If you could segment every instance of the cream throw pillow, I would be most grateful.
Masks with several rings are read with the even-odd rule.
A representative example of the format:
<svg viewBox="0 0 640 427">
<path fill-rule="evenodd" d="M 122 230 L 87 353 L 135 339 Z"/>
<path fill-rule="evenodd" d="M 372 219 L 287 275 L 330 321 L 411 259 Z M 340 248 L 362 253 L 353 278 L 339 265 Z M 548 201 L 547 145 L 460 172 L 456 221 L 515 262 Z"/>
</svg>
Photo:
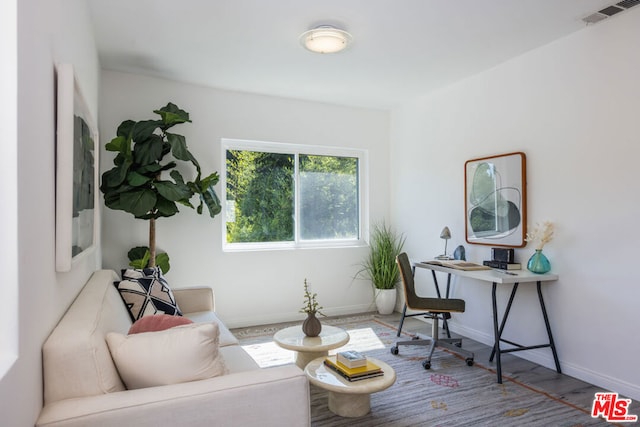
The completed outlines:
<svg viewBox="0 0 640 427">
<path fill-rule="evenodd" d="M 218 350 L 219 328 L 216 323 L 195 323 L 187 325 L 178 326 L 162 331 L 124 335 L 113 332 L 107 334 L 106 339 L 110 352 L 121 378 L 128 389 L 134 389 L 179 383 L 204 379 L 225 374 L 227 370 L 224 360 Z"/>
</svg>

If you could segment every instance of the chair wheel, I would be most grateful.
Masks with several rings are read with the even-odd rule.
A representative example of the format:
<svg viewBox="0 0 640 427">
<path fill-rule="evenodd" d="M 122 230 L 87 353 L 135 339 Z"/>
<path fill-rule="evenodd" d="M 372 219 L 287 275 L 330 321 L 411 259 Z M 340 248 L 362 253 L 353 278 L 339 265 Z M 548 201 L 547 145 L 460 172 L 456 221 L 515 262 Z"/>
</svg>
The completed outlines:
<svg viewBox="0 0 640 427">
<path fill-rule="evenodd" d="M 426 359 L 422 364 L 425 370 L 429 370 L 431 366 L 431 365 L 430 361 L 426 361 Z"/>
<path fill-rule="evenodd" d="M 390 350 L 391 354 L 396 355 L 399 353 L 399 350 L 397 346 L 392 346 Z"/>
<path fill-rule="evenodd" d="M 473 366 L 474 364 L 474 359 L 472 358 L 467 358 L 466 360 L 466 364 L 469 366 Z"/>
</svg>

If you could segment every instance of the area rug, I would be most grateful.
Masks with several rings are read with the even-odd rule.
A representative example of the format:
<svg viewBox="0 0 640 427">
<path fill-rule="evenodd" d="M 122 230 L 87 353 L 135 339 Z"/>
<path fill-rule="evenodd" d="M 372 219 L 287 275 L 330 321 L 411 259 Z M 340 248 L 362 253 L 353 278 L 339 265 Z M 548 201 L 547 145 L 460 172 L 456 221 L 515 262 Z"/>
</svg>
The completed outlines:
<svg viewBox="0 0 640 427">
<path fill-rule="evenodd" d="M 477 360 L 472 367 L 467 366 L 462 358 L 443 349 L 435 350 L 431 370 L 425 370 L 420 361 L 424 359 L 425 347 L 401 347 L 399 355 L 392 355 L 389 349 L 396 340 L 396 326 L 388 324 L 370 315 L 333 319 L 323 319 L 323 323 L 341 327 L 347 330 L 352 338 L 347 345 L 330 353 L 348 349 L 354 349 L 384 361 L 395 369 L 397 377 L 396 383 L 388 389 L 371 395 L 371 411 L 367 416 L 356 418 L 345 418 L 332 414 L 327 407 L 327 392 L 311 384 L 311 423 L 312 427 L 419 426 L 552 426 L 563 427 L 612 426 L 606 420 L 590 418 L 590 408 L 583 407 L 503 375 L 503 384 L 496 383 L 494 371 Z M 245 350 L 263 367 L 294 363 L 294 352 L 282 349 L 274 344 L 271 337 L 279 329 L 290 325 L 281 324 L 272 326 L 236 329 L 232 330 Z"/>
</svg>

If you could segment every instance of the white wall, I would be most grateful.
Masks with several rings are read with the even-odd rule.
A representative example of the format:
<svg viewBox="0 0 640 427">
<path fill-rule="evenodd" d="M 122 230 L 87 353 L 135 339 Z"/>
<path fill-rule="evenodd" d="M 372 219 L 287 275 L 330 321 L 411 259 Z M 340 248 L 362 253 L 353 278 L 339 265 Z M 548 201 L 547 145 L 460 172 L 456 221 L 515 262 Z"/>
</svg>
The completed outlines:
<svg viewBox="0 0 640 427">
<path fill-rule="evenodd" d="M 141 120 L 155 117 L 151 111 L 172 102 L 188 112 L 193 123 L 177 126 L 171 130 L 185 135 L 190 150 L 200 162 L 205 172 L 216 171 L 222 173 L 221 138 L 231 138 L 302 144 L 338 146 L 368 149 L 370 163 L 371 219 L 375 220 L 388 216 L 389 172 L 389 113 L 218 90 L 135 75 L 102 71 L 100 129 L 103 143 L 114 137 L 118 125 L 125 119 Z M 373 310 L 371 287 L 364 281 L 351 282 L 358 263 L 365 255 L 367 248 L 317 249 L 222 253 L 222 227 L 220 215 L 212 220 L 208 215 L 200 216 L 186 208 L 179 208 L 183 211 L 176 216 L 157 220 L 157 246 L 170 255 L 172 265 L 166 279 L 175 287 L 202 284 L 211 286 L 216 293 L 218 314 L 230 326 L 251 325 L 298 319 L 302 316 L 298 311 L 303 304 L 303 282 L 306 277 L 328 315 Z M 105 209 L 103 213 L 103 265 L 118 271 L 127 266 L 126 253 L 132 246 L 148 244 L 148 222 L 135 219 L 127 213 Z M 111 169 L 114 155 L 103 151 L 101 172 Z"/>
<path fill-rule="evenodd" d="M 490 247 L 464 243 L 464 161 L 473 158 L 522 150 L 527 154 L 528 204 L 529 225 L 548 219 L 556 224 L 555 238 L 544 250 L 561 279 L 543 288 L 563 372 L 640 400 L 640 374 L 633 355 L 640 352 L 638 337 L 640 289 L 632 268 L 638 243 L 637 220 L 640 215 L 640 201 L 635 175 L 640 154 L 638 116 L 640 108 L 640 8 L 586 29 L 433 94 L 420 97 L 392 114 L 392 215 L 397 225 L 408 232 L 407 250 L 412 258 L 427 259 L 442 252 L 442 240 L 438 239 L 441 228 L 448 224 L 453 236 L 449 247 L 466 244 L 468 259 L 479 261 L 490 258 Z M 467 312 L 455 318 L 454 330 L 486 343 L 492 342 L 490 286 L 459 279 L 455 284 L 455 295 L 467 299 Z M 520 290 L 504 337 L 530 344 L 544 341 L 545 334 L 533 286 Z M 554 365 L 548 348 L 519 354 L 550 367 Z M 517 250 L 517 258 L 524 263 L 533 251 L 532 246 Z M 417 279 L 421 286 L 431 287 L 430 275 L 419 271 Z M 504 305 L 506 292 L 499 293 Z"/>
<path fill-rule="evenodd" d="M 18 358 L 9 371 L 0 380 L 0 411 L 3 426 L 33 426 L 42 405 L 41 347 L 44 341 L 89 276 L 100 264 L 100 250 L 81 262 L 68 274 L 55 273 L 55 183 L 54 62 L 71 62 L 76 66 L 77 74 L 93 114 L 97 117 L 99 67 L 85 1 L 75 0 L 58 1 L 22 0 L 18 3 L 18 29 L 17 186 L 14 190 L 17 195 L 17 282 L 18 296 L 17 307 L 18 319 L 10 325 L 19 332 Z M 3 240 L 2 258 L 7 250 L 15 254 L 16 246 Z M 3 294 L 3 305 L 16 304 Z"/>
<path fill-rule="evenodd" d="M 18 198 L 17 183 L 17 31 L 17 0 L 10 0 L 3 3 L 3 13 L 0 17 L 0 49 L 3 53 L 3 59 L 0 63 L 0 98 L 4 100 L 0 107 L 0 116 L 4 118 L 0 123 L 0 134 L 4 136 L 3 157 L 5 164 L 0 170 L 0 197 L 3 201 L 3 207 L 0 211 L 0 230 L 2 253 L 0 260 L 0 269 L 3 273 L 4 280 L 0 283 L 0 292 L 5 300 L 15 302 L 18 297 L 17 238 L 17 202 Z M 17 305 L 12 303 L 4 306 L 0 313 L 0 379 L 7 372 L 17 357 L 18 350 Z"/>
</svg>

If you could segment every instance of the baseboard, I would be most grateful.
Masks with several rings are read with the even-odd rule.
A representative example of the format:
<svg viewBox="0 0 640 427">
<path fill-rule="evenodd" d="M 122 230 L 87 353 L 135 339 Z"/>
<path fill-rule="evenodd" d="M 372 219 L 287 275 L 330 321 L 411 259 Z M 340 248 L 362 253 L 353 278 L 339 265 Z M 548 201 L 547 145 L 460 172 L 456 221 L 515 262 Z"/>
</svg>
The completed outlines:
<svg viewBox="0 0 640 427">
<path fill-rule="evenodd" d="M 303 321 L 305 317 L 304 313 L 294 312 L 279 313 L 268 315 L 260 313 L 254 316 L 246 316 L 234 318 L 232 317 L 225 317 L 224 322 L 227 327 L 231 329 L 235 328 L 248 327 L 260 325 L 264 325 L 287 322 Z M 376 309 L 374 304 L 361 304 L 349 306 L 337 307 L 327 309 L 321 311 L 327 316 L 344 316 L 370 312 Z M 320 319 L 322 322 L 322 315 Z"/>
</svg>

